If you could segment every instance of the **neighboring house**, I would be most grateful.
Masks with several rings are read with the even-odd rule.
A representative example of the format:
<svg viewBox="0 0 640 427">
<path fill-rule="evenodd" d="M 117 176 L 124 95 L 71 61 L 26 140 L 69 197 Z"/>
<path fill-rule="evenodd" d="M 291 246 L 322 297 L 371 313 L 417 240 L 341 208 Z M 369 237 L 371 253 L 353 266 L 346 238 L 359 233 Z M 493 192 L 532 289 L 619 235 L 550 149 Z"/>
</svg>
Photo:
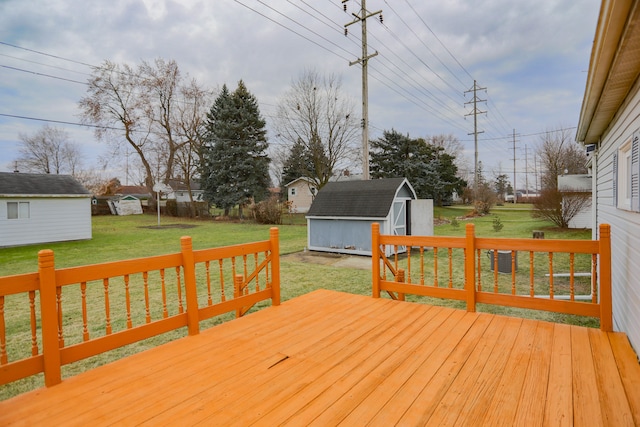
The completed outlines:
<svg viewBox="0 0 640 427">
<path fill-rule="evenodd" d="M 595 36 L 585 91 L 577 131 L 577 140 L 583 143 L 590 154 L 590 167 L 593 177 L 593 235 L 597 238 L 598 225 L 604 223 L 611 224 L 612 268 L 612 288 L 614 328 L 626 333 L 636 352 L 640 352 L 640 147 L 640 49 L 640 1 L 612 1 L 604 0 L 602 4 Z"/>
<path fill-rule="evenodd" d="M 173 191 L 167 194 L 167 199 L 175 199 L 177 203 L 190 203 L 191 199 L 187 185 L 181 180 L 177 179 L 171 179 L 168 184 Z M 198 182 L 191 182 L 191 194 L 194 202 L 200 202 L 204 201 L 204 191 Z"/>
<path fill-rule="evenodd" d="M 570 219 L 568 224 L 569 228 L 592 228 L 592 176 L 587 174 L 578 174 L 574 175 L 563 175 L 558 177 L 558 191 L 563 195 L 563 211 L 566 206 L 575 203 L 583 204 L 582 200 L 586 199 L 582 208 L 574 217 Z"/>
<path fill-rule="evenodd" d="M 14 246 L 63 241 L 91 239 L 92 235 L 91 210 L 91 195 L 73 176 L 65 175 L 12 173 L 0 172 L 0 247 Z"/>
<path fill-rule="evenodd" d="M 433 200 L 417 200 L 415 192 L 409 182 L 403 178 L 329 182 L 319 191 L 307 215 L 308 246 L 309 250 L 362 255 L 371 255 L 371 224 L 375 222 L 380 223 L 380 233 L 390 235 L 433 234 Z M 387 252 L 389 255 L 394 248 L 388 247 Z"/>
<path fill-rule="evenodd" d="M 311 179 L 304 177 L 300 177 L 284 185 L 287 192 L 287 199 L 290 204 L 290 211 L 294 213 L 307 213 L 317 192 L 317 190 Z"/>
</svg>

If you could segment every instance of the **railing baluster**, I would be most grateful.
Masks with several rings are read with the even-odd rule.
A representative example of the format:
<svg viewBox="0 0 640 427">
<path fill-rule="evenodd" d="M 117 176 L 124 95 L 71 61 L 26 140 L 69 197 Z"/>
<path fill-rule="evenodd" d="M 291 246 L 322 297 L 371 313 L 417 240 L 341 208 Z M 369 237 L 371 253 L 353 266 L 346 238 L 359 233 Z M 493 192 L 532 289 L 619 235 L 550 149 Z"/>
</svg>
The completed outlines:
<svg viewBox="0 0 640 427">
<path fill-rule="evenodd" d="M 81 298 L 82 312 L 83 334 L 83 341 L 88 341 L 90 338 L 88 330 L 88 315 L 86 297 L 86 282 L 81 282 L 80 286 L 81 288 Z"/>
<path fill-rule="evenodd" d="M 165 274 L 165 270 L 163 267 L 161 270 L 160 268 L 161 286 L 161 292 L 163 308 L 163 318 L 167 318 L 168 316 L 167 299 L 166 287 Z"/>
<path fill-rule="evenodd" d="M 222 302 L 226 301 L 225 290 L 224 283 L 223 262 L 222 258 L 218 260 L 219 264 L 220 283 L 221 293 L 221 300 Z"/>
<path fill-rule="evenodd" d="M 148 272 L 144 270 L 143 275 L 143 287 L 144 291 L 145 307 L 145 319 L 146 323 L 151 323 L 150 308 L 149 298 L 148 281 Z"/>
<path fill-rule="evenodd" d="M 448 248 L 448 252 L 449 272 L 449 279 L 448 286 L 449 288 L 453 288 L 453 265 L 452 248 Z"/>
<path fill-rule="evenodd" d="M 259 292 L 260 291 L 259 282 L 259 274 L 256 274 L 255 279 L 255 288 L 256 292 Z M 259 264 L 258 259 L 258 252 L 254 253 L 254 268 L 257 270 Z"/>
<path fill-rule="evenodd" d="M 553 265 L 553 252 L 549 252 L 548 254 L 549 262 L 549 295 L 550 299 L 554 299 L 554 286 Z"/>
<path fill-rule="evenodd" d="M 477 251 L 477 288 L 478 292 L 482 291 L 482 285 L 481 274 L 482 270 L 481 265 L 481 251 L 479 248 Z"/>
<path fill-rule="evenodd" d="M 511 262 L 512 282 L 512 286 L 511 291 L 512 295 L 516 295 L 516 265 L 515 267 L 516 261 L 515 262 L 516 256 L 516 252 L 512 250 L 511 253 Z"/>
<path fill-rule="evenodd" d="M 129 275 L 124 275 L 125 292 L 126 312 L 126 317 L 127 329 L 131 329 L 132 327 L 131 309 L 130 298 L 130 290 L 129 285 L 130 281 L 129 279 Z"/>
<path fill-rule="evenodd" d="M 591 277 L 592 299 L 592 303 L 598 303 L 598 278 L 597 271 L 598 273 L 597 262 L 597 255 L 592 253 L 591 270 Z"/>
<path fill-rule="evenodd" d="M 113 332 L 112 331 L 110 313 L 109 290 L 109 278 L 103 278 L 103 283 L 105 302 L 105 312 L 106 334 L 109 335 Z"/>
<path fill-rule="evenodd" d="M 529 254 L 530 284 L 530 297 L 534 297 L 535 295 L 534 282 L 534 252 L 530 250 Z"/>
<path fill-rule="evenodd" d="M 267 263 L 265 268 L 266 280 L 267 285 L 265 286 L 271 287 L 270 270 L 270 264 L 272 263 Z M 268 259 L 270 255 L 268 251 L 265 251 L 264 253 L 265 259 Z"/>
<path fill-rule="evenodd" d="M 411 247 L 407 245 L 407 283 L 411 283 Z"/>
<path fill-rule="evenodd" d="M 247 261 L 247 254 L 243 254 L 242 259 L 243 257 L 243 268 L 244 278 L 243 276 L 244 281 L 246 281 L 248 276 Z"/>
<path fill-rule="evenodd" d="M 58 327 L 58 343 L 60 348 L 64 347 L 63 319 L 62 310 L 62 287 L 56 287 L 56 299 L 57 305 Z"/>
<path fill-rule="evenodd" d="M 570 301 L 574 301 L 575 299 L 574 294 L 575 296 L 574 289 L 575 282 L 574 273 L 574 253 L 570 253 L 569 255 L 570 259 Z"/>
<path fill-rule="evenodd" d="M 205 262 L 206 278 L 207 292 L 207 302 L 208 306 L 212 306 L 211 282 L 210 277 L 210 261 L 208 260 L 206 261 Z"/>
<path fill-rule="evenodd" d="M 32 355 L 34 356 L 38 355 L 37 332 L 36 311 L 35 302 L 35 298 L 36 294 L 35 291 L 29 291 L 30 318 L 31 332 L 31 343 Z M 1 334 L 5 334 L 2 331 Z M 2 320 L 0 318 L 0 323 Z"/>
<path fill-rule="evenodd" d="M 181 280 L 180 281 L 181 276 L 180 271 L 181 271 L 180 266 L 177 266 L 176 269 L 177 290 L 178 296 L 178 312 L 183 314 L 184 310 L 184 309 L 182 297 L 182 293 Z"/>
<path fill-rule="evenodd" d="M 494 293 L 498 293 L 498 278 L 499 260 L 499 256 L 498 251 L 499 250 L 495 249 L 491 252 L 493 257 L 492 256 L 491 262 L 493 263 L 494 281 Z"/>
<path fill-rule="evenodd" d="M 438 281 L 438 248 L 434 247 L 433 251 L 434 265 L 434 287 L 438 287 L 439 286 Z"/>
<path fill-rule="evenodd" d="M 422 246 L 420 246 L 420 283 L 423 287 L 425 283 L 424 280 L 424 247 Z"/>
<path fill-rule="evenodd" d="M 6 348 L 6 337 L 5 314 L 4 308 L 5 304 L 5 299 L 4 295 L 0 295 L 0 364 L 3 365 L 8 363 L 8 358 Z"/>
</svg>

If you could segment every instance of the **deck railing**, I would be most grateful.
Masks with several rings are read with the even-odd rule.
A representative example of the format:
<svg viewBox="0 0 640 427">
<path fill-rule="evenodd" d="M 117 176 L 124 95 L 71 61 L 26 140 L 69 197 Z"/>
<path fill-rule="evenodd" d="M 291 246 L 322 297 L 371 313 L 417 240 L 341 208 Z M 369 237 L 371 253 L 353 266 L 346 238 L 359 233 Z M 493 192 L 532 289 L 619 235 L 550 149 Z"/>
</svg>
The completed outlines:
<svg viewBox="0 0 640 427">
<path fill-rule="evenodd" d="M 59 269 L 55 268 L 53 250 L 42 250 L 38 256 L 38 272 L 0 277 L 0 385 L 43 372 L 47 387 L 61 382 L 61 366 L 183 327 L 193 336 L 199 333 L 201 321 L 228 312 L 241 316 L 257 302 L 270 299 L 273 305 L 280 305 L 279 237 L 277 228 L 271 228 L 269 240 L 211 249 L 193 250 L 190 236 L 181 238 L 181 252 L 167 255 Z"/>
<path fill-rule="evenodd" d="M 594 317 L 599 318 L 601 330 L 612 331 L 610 225 L 600 225 L 599 240 L 522 239 L 504 238 L 476 238 L 473 224 L 467 224 L 465 237 L 405 236 L 380 235 L 378 223 L 372 225 L 372 259 L 373 297 L 380 297 L 381 291 L 386 291 L 394 298 L 403 300 L 405 294 L 409 294 L 465 301 L 467 311 L 476 311 L 476 303 L 481 303 Z M 387 246 L 394 247 L 394 255 L 385 256 Z M 406 254 L 398 255 L 398 249 L 406 247 Z"/>
</svg>

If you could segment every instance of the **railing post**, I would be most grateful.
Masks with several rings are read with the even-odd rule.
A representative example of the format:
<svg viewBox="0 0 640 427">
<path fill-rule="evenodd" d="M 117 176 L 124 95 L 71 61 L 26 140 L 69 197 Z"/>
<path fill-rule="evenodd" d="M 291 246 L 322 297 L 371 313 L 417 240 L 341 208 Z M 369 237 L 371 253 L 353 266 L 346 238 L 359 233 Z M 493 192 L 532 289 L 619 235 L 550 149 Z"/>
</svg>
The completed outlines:
<svg viewBox="0 0 640 427">
<path fill-rule="evenodd" d="M 57 304 L 54 253 L 50 250 L 41 250 L 38 254 L 38 265 L 40 293 L 41 323 L 42 321 L 42 352 L 44 360 L 44 367 L 45 385 L 48 387 L 61 383 L 61 362 L 58 338 L 58 327 Z"/>
<path fill-rule="evenodd" d="M 243 288 L 244 276 L 240 274 L 236 274 L 234 277 L 234 299 L 240 298 L 243 294 L 244 286 Z M 236 318 L 242 317 L 244 313 L 243 306 L 236 307 Z"/>
<path fill-rule="evenodd" d="M 187 315 L 188 335 L 195 335 L 199 334 L 199 319 L 196 281 L 195 276 L 195 263 L 192 246 L 192 238 L 184 235 L 181 239 L 181 248 L 185 287 L 187 311 Z"/>
<path fill-rule="evenodd" d="M 600 301 L 600 330 L 608 332 L 613 331 L 612 313 L 611 264 L 611 251 L 610 228 L 610 224 L 601 224 L 599 230 L 599 283 L 600 289 L 599 293 Z"/>
<path fill-rule="evenodd" d="M 372 257 L 372 296 L 375 298 L 380 298 L 380 267 L 379 244 L 379 223 L 372 223 L 371 227 L 372 233 L 371 245 Z"/>
<path fill-rule="evenodd" d="M 272 306 L 279 306 L 281 301 L 280 276 L 279 242 L 279 231 L 277 227 L 272 227 L 270 231 L 271 259 L 272 275 L 271 285 L 272 299 Z"/>
<path fill-rule="evenodd" d="M 465 262 L 465 285 L 466 297 L 467 311 L 472 312 L 476 312 L 476 300 L 475 277 L 475 235 L 474 224 L 466 224 Z"/>
</svg>

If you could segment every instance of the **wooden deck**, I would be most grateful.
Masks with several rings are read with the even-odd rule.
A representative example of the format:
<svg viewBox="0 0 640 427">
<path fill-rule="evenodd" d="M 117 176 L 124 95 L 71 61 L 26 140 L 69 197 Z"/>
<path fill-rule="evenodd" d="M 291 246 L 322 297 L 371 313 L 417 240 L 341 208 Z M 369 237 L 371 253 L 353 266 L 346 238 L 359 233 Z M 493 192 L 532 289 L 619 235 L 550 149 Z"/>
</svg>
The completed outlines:
<svg viewBox="0 0 640 427">
<path fill-rule="evenodd" d="M 64 380 L 58 385 L 30 392 L 0 403 L 0 425 L 243 425 L 396 425 L 600 425 L 623 426 L 640 425 L 640 365 L 624 334 L 570 326 L 320 290 L 164 345 Z"/>
</svg>

